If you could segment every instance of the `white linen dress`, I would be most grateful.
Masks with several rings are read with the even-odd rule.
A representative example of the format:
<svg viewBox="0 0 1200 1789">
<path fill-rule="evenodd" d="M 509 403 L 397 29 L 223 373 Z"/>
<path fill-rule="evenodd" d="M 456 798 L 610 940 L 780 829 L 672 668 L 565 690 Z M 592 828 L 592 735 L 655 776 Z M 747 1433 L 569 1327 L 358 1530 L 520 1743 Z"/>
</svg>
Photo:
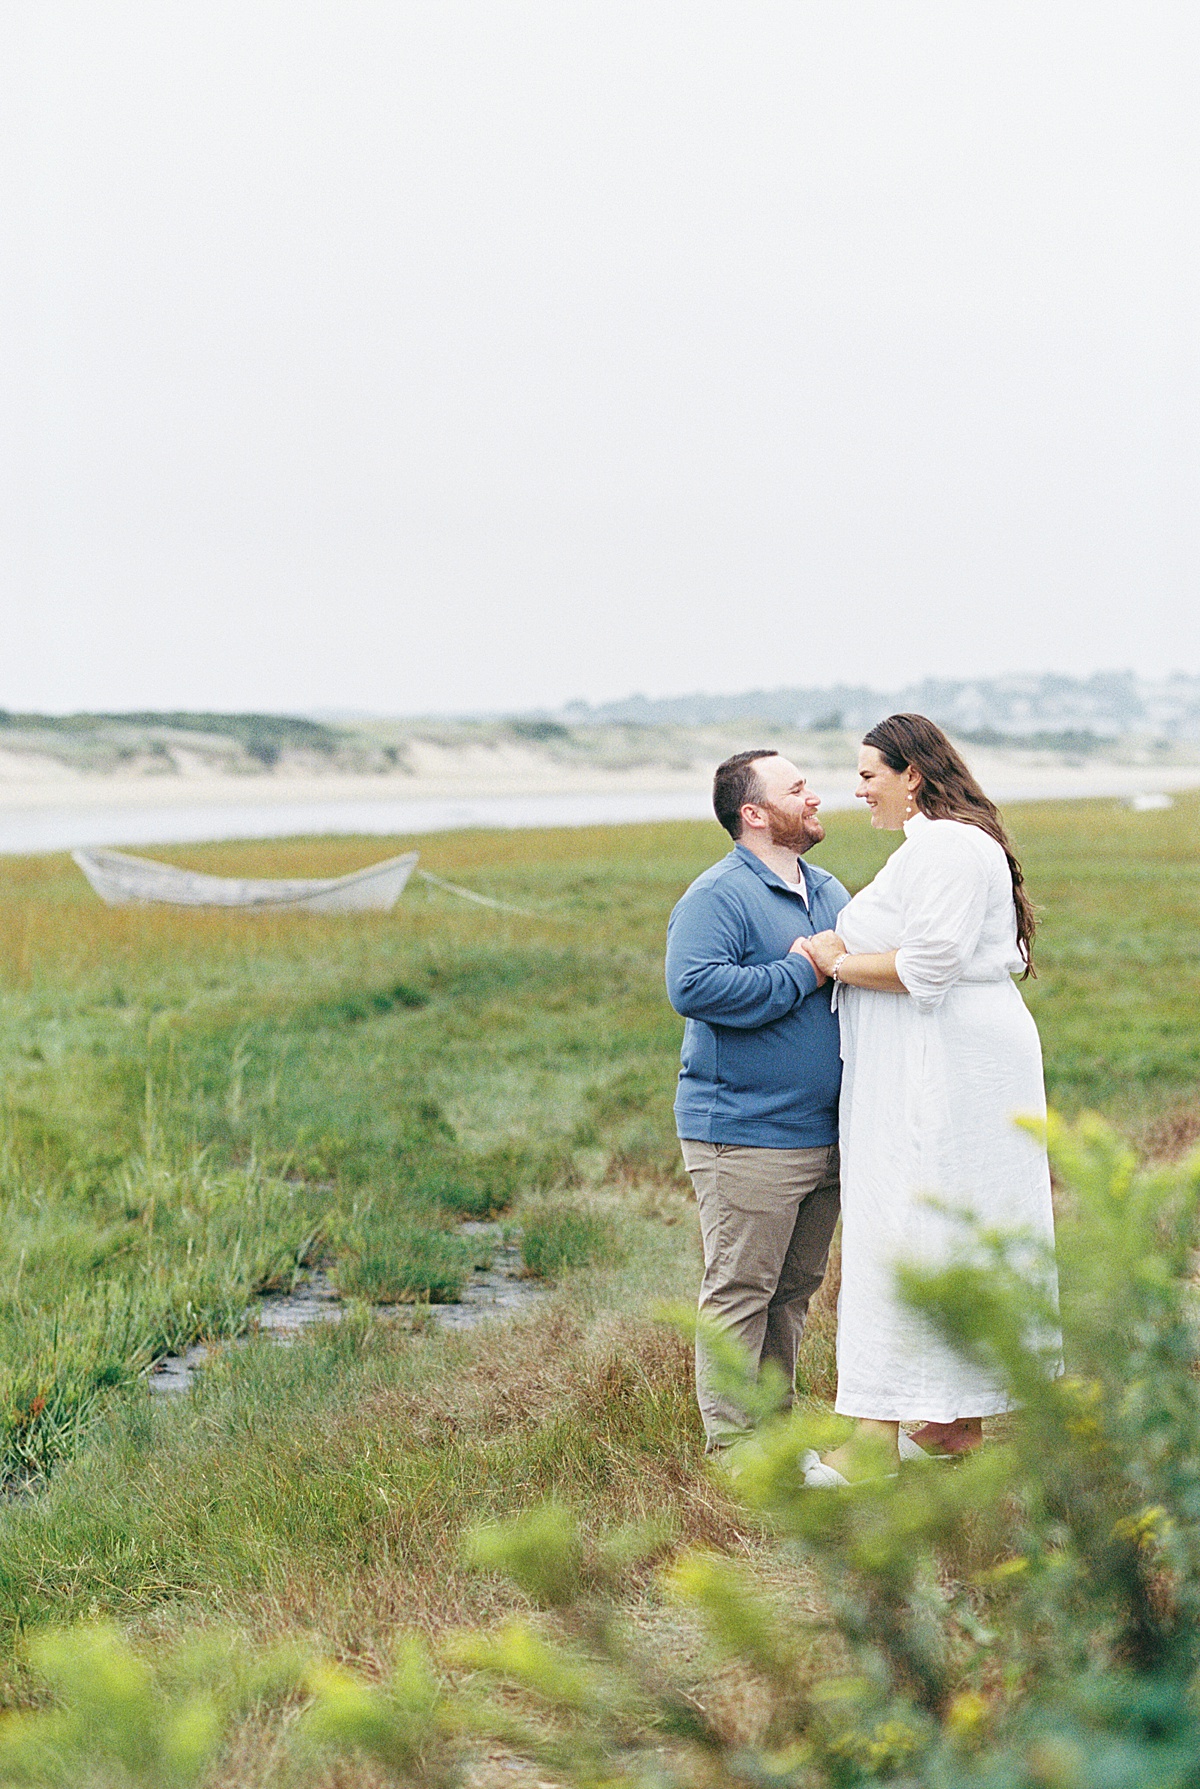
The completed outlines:
<svg viewBox="0 0 1200 1789">
<path fill-rule="evenodd" d="M 899 1303 L 893 1269 L 902 1260 L 930 1268 L 963 1251 L 963 1224 L 928 1201 L 970 1212 L 989 1228 L 1019 1230 L 1052 1245 L 1054 1228 L 1046 1151 L 1012 1122 L 1017 1115 L 1045 1116 L 1041 1047 L 1035 1024 L 1010 976 L 1021 968 L 1010 870 L 1003 849 L 977 826 L 917 814 L 905 824 L 906 841 L 839 916 L 838 931 L 850 953 L 897 951 L 896 970 L 908 994 L 878 992 L 841 985 L 837 989 L 844 1071 L 840 1105 L 843 1228 L 841 1289 L 838 1311 L 838 1411 L 860 1418 L 943 1421 L 996 1414 L 1011 1407 L 1005 1385 L 942 1345 L 925 1321 Z"/>
</svg>

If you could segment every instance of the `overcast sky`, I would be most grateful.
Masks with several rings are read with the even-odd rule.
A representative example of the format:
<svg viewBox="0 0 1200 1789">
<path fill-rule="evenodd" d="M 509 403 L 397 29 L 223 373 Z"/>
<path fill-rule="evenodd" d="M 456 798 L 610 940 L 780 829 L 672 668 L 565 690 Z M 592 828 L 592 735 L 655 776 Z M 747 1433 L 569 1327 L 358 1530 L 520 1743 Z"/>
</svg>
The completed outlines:
<svg viewBox="0 0 1200 1789">
<path fill-rule="evenodd" d="M 1197 210 L 1200 25 L 1194 2 L 754 0 L 9 0 L 0 23 L 0 573 L 4 582 L 0 706 L 431 710 L 521 707 L 611 696 L 1016 670 L 1200 670 Z"/>
</svg>

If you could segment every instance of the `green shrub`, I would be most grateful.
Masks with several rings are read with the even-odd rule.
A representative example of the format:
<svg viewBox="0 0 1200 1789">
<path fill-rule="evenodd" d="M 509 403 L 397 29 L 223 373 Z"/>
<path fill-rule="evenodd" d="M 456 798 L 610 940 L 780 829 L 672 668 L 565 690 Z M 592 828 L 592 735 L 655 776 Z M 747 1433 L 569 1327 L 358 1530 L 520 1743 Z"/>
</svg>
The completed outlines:
<svg viewBox="0 0 1200 1789">
<path fill-rule="evenodd" d="M 616 1228 L 611 1219 L 567 1204 L 548 1204 L 530 1212 L 525 1218 L 521 1235 L 521 1252 L 523 1263 L 530 1273 L 548 1278 L 604 1260 L 618 1261 L 621 1257 Z"/>
<path fill-rule="evenodd" d="M 1052 1154 L 1069 1194 L 1058 1246 L 1067 1373 L 1053 1372 L 1053 1309 L 1028 1272 L 1028 1246 L 1020 1237 L 979 1236 L 972 1256 L 940 1272 L 906 1272 L 904 1294 L 960 1352 L 1001 1369 L 1023 1404 L 1008 1436 L 952 1468 L 924 1460 L 836 1492 L 804 1490 L 800 1455 L 845 1433 L 844 1421 L 803 1411 L 767 1416 L 768 1390 L 750 1380 L 727 1336 L 704 1338 L 764 1420 L 724 1468 L 747 1507 L 819 1566 L 845 1664 L 814 1668 L 812 1617 L 779 1615 L 734 1564 L 701 1554 L 676 1563 L 667 1588 L 701 1615 L 717 1648 L 759 1679 L 772 1709 L 758 1744 L 731 1743 L 686 1688 L 638 1662 L 607 1609 L 602 1582 L 581 1566 L 581 1537 L 568 1521 L 536 1518 L 537 1548 L 522 1544 L 522 1526 L 480 1536 L 480 1562 L 508 1571 L 535 1601 L 552 1582 L 558 1617 L 606 1661 L 605 1681 L 565 1746 L 558 1737 L 535 1756 L 579 1782 L 642 1781 L 652 1753 L 649 1737 L 631 1751 L 625 1712 L 639 1698 L 647 1711 L 642 1726 L 676 1748 L 672 1779 L 840 1789 L 888 1778 L 928 1789 L 1161 1789 L 1200 1781 L 1200 1711 L 1193 1689 L 1200 1664 L 1200 1387 L 1192 1264 L 1200 1230 L 1200 1155 L 1180 1169 L 1138 1172 L 1129 1151 L 1096 1119 L 1049 1126 Z M 497 1680 L 529 1691 L 534 1635 L 514 1625 L 485 1662 Z M 568 1684 L 577 1655 L 559 1655 L 558 1682 Z M 572 1719 L 565 1690 L 556 1707 L 560 1722 Z"/>
</svg>

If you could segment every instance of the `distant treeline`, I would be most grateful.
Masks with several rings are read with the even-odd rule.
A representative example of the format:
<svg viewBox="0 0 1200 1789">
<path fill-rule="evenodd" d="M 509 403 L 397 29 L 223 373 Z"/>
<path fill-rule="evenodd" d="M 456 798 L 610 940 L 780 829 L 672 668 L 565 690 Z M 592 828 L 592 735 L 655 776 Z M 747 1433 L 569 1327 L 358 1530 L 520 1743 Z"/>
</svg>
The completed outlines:
<svg viewBox="0 0 1200 1789">
<path fill-rule="evenodd" d="M 58 716 L 0 710 L 0 728 L 12 733 L 65 737 L 77 743 L 124 743 L 132 748 L 177 734 L 198 735 L 209 741 L 234 741 L 251 758 L 264 765 L 274 765 L 286 748 L 299 748 L 332 756 L 344 739 L 344 733 L 320 722 L 293 716 L 250 713 L 232 714 L 180 711 L 144 711 L 120 713 L 80 713 Z"/>
</svg>

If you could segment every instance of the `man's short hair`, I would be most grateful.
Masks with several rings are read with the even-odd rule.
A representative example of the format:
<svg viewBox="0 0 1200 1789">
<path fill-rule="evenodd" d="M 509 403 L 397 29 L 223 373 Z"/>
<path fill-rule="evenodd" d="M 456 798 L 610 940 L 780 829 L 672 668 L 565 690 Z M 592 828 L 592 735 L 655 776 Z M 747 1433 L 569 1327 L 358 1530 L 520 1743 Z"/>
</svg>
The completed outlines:
<svg viewBox="0 0 1200 1789">
<path fill-rule="evenodd" d="M 763 793 L 761 781 L 754 767 L 756 761 L 779 755 L 775 749 L 765 748 L 735 754 L 718 765 L 713 784 L 713 804 L 716 818 L 735 842 L 740 838 L 742 830 L 741 809 L 743 805 L 760 801 Z"/>
</svg>

